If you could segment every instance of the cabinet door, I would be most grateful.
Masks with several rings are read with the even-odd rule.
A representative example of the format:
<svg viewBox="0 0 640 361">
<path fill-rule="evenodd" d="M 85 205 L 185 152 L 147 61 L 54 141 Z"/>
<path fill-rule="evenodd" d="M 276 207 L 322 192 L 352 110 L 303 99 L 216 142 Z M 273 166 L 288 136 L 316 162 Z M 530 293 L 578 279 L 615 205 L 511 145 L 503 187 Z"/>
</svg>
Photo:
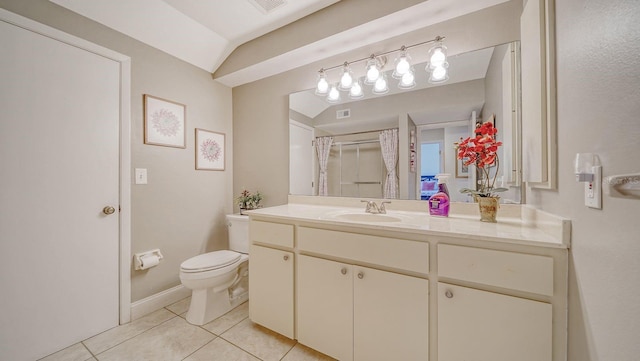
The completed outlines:
<svg viewBox="0 0 640 361">
<path fill-rule="evenodd" d="M 341 361 L 353 361 L 353 293 L 352 266 L 332 261 L 302 255 L 298 257 L 297 300 L 297 336 L 300 343 L 324 353 Z"/>
<path fill-rule="evenodd" d="M 552 361 L 552 309 L 551 304 L 442 283 L 438 283 L 438 361 L 461 361 L 465 360 L 484 361 Z"/>
<path fill-rule="evenodd" d="M 294 338 L 294 310 L 293 306 L 294 298 L 294 262 L 293 253 L 260 246 L 252 245 L 250 249 L 249 274 L 249 287 L 250 301 L 249 305 L 250 319 L 254 322 L 292 339 Z"/>
<path fill-rule="evenodd" d="M 428 280 L 364 267 L 354 266 L 354 361 L 420 360 L 428 361 L 429 327 L 429 285 Z"/>
</svg>

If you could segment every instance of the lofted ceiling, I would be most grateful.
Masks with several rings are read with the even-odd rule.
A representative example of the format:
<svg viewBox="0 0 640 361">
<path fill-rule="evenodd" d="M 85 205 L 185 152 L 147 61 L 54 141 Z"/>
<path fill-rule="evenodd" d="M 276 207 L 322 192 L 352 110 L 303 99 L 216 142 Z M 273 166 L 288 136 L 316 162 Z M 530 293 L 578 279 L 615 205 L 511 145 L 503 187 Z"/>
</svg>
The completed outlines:
<svg viewBox="0 0 640 361">
<path fill-rule="evenodd" d="M 426 1 L 410 0 L 312 0 L 66 0 L 49 0 L 55 3 L 214 74 L 214 79 L 230 87 L 241 85 L 321 60 L 353 49 L 372 44 L 504 2 L 509 0 L 430 0 Z M 318 33 L 294 33 L 283 31 L 302 22 L 314 22 L 326 30 Z M 349 9 L 360 7 L 362 11 L 355 14 L 345 14 L 337 20 L 334 13 L 320 11 L 334 7 Z M 239 47 L 250 50 L 243 52 Z M 380 14 L 386 9 L 388 13 Z"/>
</svg>

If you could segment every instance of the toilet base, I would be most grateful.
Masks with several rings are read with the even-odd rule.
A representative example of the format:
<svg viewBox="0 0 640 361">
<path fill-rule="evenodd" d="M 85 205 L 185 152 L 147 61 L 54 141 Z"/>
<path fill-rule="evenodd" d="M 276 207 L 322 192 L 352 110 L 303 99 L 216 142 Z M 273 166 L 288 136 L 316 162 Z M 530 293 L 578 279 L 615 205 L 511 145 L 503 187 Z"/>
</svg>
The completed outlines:
<svg viewBox="0 0 640 361">
<path fill-rule="evenodd" d="M 235 280 L 231 279 L 228 283 L 218 287 L 211 287 L 202 289 L 194 289 L 192 293 L 190 306 L 185 319 L 191 324 L 200 326 L 210 322 L 226 313 L 248 300 L 248 268 L 245 261 L 239 268 L 238 275 Z"/>
</svg>

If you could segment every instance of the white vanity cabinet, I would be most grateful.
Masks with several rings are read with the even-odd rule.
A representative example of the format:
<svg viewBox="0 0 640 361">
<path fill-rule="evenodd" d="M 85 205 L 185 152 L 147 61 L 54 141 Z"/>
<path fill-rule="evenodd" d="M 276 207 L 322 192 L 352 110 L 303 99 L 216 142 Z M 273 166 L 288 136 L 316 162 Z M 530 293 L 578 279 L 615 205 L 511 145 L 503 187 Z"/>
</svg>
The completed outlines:
<svg viewBox="0 0 640 361">
<path fill-rule="evenodd" d="M 339 360 L 349 361 L 353 360 L 353 292 L 352 266 L 350 265 L 314 257 L 301 255 L 298 259 L 297 272 L 297 338 L 300 343 L 320 351 Z"/>
<path fill-rule="evenodd" d="M 250 274 L 249 279 L 250 317 L 252 321 L 290 338 L 294 339 L 294 263 L 293 242 L 293 225 L 251 221 L 249 235 L 251 241 L 250 252 L 249 270 Z"/>
<path fill-rule="evenodd" d="M 552 309 L 551 304 L 471 288 L 439 283 L 438 288 L 438 361 L 476 360 L 481 361 L 552 361 Z"/>
<path fill-rule="evenodd" d="M 297 259 L 297 336 L 299 342 L 340 360 L 348 361 L 402 360 L 428 360 L 429 346 L 429 283 L 427 279 L 403 273 L 428 272 L 429 258 L 429 243 L 423 242 L 301 227 L 298 230 L 298 250 L 302 253 L 313 253 L 313 256 L 302 254 Z M 410 250 L 404 262 L 386 249 L 395 248 Z M 374 262 L 381 267 L 401 268 L 395 272 L 364 266 L 360 263 Z M 348 258 L 347 263 L 331 260 L 322 257 Z"/>
<path fill-rule="evenodd" d="M 567 361 L 567 295 L 568 247 L 560 243 L 537 241 L 549 236 L 526 225 L 488 224 L 460 219 L 429 219 L 428 229 L 415 229 L 417 223 L 403 227 L 324 221 L 321 214 L 298 215 L 299 207 L 284 206 L 252 216 L 250 230 L 252 245 L 250 260 L 250 319 L 255 322 L 341 361 L 411 360 L 422 361 Z M 465 228 L 473 229 L 475 233 L 454 233 Z M 496 229 L 501 233 L 514 236 L 495 237 Z M 417 214 L 416 220 L 425 221 Z"/>
<path fill-rule="evenodd" d="M 440 281 L 437 288 L 438 340 L 438 361 L 482 360 L 491 361 L 553 361 L 553 308 L 550 301 L 554 291 L 553 257 L 445 244 L 438 244 L 438 277 Z M 472 288 L 449 283 L 471 283 Z"/>
</svg>

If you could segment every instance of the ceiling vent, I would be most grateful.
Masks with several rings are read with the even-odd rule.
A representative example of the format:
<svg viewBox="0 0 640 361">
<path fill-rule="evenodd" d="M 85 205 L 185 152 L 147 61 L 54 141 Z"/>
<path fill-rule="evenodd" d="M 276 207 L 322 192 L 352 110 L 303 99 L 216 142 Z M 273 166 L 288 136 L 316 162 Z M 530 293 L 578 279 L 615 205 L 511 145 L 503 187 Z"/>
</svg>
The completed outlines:
<svg viewBox="0 0 640 361">
<path fill-rule="evenodd" d="M 285 0 L 248 0 L 249 4 L 250 3 L 263 13 L 267 14 L 286 4 L 288 2 Z"/>
<path fill-rule="evenodd" d="M 344 109 L 342 110 L 338 110 L 336 113 L 336 117 L 337 119 L 341 119 L 350 117 L 350 109 Z"/>
</svg>

